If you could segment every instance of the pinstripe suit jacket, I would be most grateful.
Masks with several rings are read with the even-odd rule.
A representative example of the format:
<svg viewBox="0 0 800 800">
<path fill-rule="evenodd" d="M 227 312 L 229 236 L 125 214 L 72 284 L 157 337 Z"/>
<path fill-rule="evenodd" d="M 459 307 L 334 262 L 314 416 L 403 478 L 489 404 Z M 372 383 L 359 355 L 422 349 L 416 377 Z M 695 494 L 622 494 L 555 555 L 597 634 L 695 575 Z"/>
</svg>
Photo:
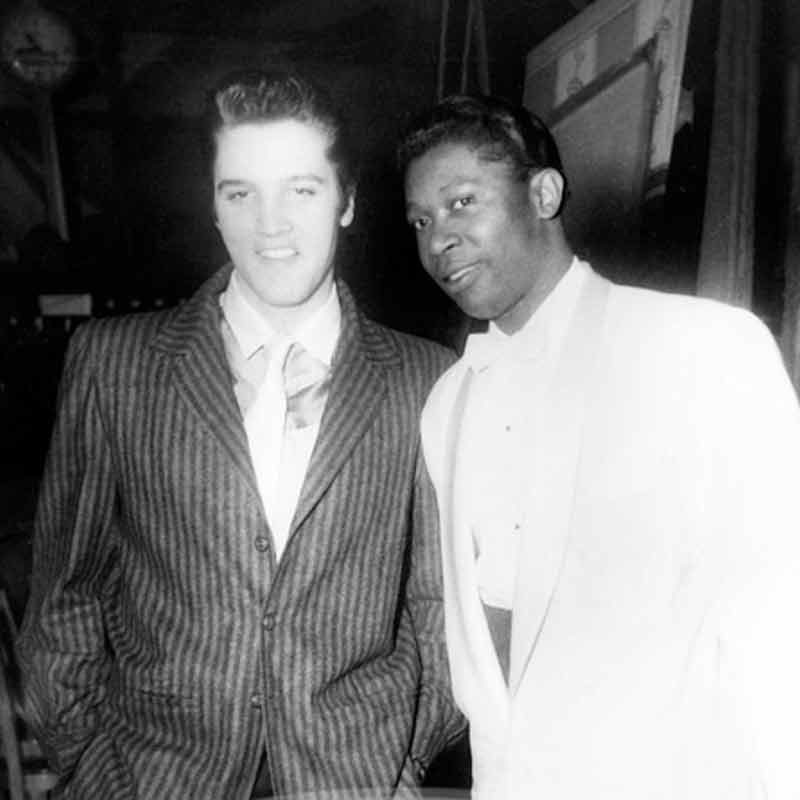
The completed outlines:
<svg viewBox="0 0 800 800">
<path fill-rule="evenodd" d="M 418 417 L 428 389 L 451 360 L 442 347 L 383 328 L 361 316 L 345 288 L 340 286 L 343 318 L 330 395 L 285 552 L 277 565 L 219 332 L 218 296 L 230 276 L 226 267 L 177 310 L 87 322 L 73 336 L 64 370 L 57 417 L 37 510 L 32 587 L 20 644 L 35 726 L 51 763 L 63 778 L 64 796 L 110 798 L 234 798 L 247 796 L 265 744 L 277 793 L 375 787 L 384 792 L 411 784 L 462 723 L 451 703 L 442 630 L 440 571 L 435 502 L 418 447 Z"/>
</svg>

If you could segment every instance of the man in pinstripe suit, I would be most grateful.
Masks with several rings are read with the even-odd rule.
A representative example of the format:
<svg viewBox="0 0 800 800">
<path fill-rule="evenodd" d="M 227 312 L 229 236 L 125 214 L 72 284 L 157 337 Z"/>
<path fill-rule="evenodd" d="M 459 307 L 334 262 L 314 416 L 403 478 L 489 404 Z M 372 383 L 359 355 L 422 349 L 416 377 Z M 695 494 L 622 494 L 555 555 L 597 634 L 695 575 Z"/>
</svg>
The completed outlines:
<svg viewBox="0 0 800 800">
<path fill-rule="evenodd" d="M 61 778 L 62 796 L 79 798 L 238 798 L 351 791 L 371 797 L 414 791 L 431 759 L 464 725 L 451 703 L 443 635 L 435 500 L 419 453 L 418 417 L 428 389 L 451 360 L 444 349 L 382 327 L 361 316 L 345 286 L 333 279 L 337 233 L 354 218 L 354 182 L 339 122 L 327 97 L 296 76 L 248 73 L 227 80 L 213 95 L 210 133 L 215 219 L 232 261 L 177 310 L 90 322 L 76 332 L 67 355 L 55 427 L 37 511 L 32 588 L 21 641 L 30 705 L 44 750 Z M 295 420 L 288 371 L 297 352 L 318 372 L 307 389 L 318 399 Z"/>
</svg>

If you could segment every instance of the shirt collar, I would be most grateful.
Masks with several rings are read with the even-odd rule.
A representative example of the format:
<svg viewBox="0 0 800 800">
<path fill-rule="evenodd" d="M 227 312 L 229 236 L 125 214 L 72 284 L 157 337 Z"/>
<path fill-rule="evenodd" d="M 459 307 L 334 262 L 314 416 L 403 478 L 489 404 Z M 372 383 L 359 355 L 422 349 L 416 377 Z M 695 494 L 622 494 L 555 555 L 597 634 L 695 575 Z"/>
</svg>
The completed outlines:
<svg viewBox="0 0 800 800">
<path fill-rule="evenodd" d="M 463 357 L 467 364 L 477 371 L 484 369 L 498 359 L 507 356 L 524 360 L 535 359 L 545 352 L 553 352 L 563 340 L 589 268 L 587 264 L 574 256 L 571 265 L 553 289 L 520 330 L 511 335 L 505 334 L 494 322 L 490 322 L 487 331 L 470 334 L 466 343 Z"/>
<path fill-rule="evenodd" d="M 322 306 L 299 325 L 290 338 L 275 329 L 253 305 L 243 292 L 240 279 L 234 269 L 227 287 L 220 296 L 220 303 L 223 314 L 244 357 L 248 360 L 263 347 L 270 348 L 282 341 L 297 341 L 310 353 L 327 365 L 331 364 L 341 326 L 341 307 L 335 283 Z"/>
</svg>

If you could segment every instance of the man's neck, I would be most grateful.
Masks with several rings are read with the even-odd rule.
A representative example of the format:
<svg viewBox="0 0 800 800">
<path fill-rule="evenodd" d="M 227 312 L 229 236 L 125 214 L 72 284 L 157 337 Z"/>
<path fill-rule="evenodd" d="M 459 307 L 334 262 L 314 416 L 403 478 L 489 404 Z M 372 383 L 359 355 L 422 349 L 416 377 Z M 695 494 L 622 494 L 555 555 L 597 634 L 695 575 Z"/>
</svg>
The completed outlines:
<svg viewBox="0 0 800 800">
<path fill-rule="evenodd" d="M 531 268 L 536 270 L 537 280 L 530 292 L 502 316 L 492 321 L 505 335 L 512 335 L 522 328 L 532 317 L 554 290 L 571 266 L 575 254 L 570 249 L 565 247 Z"/>
<path fill-rule="evenodd" d="M 245 282 L 235 276 L 231 279 L 237 284 L 236 289 L 242 297 L 268 328 L 278 334 L 293 339 L 298 331 L 309 325 L 314 318 L 325 313 L 323 309 L 330 305 L 335 291 L 335 281 L 331 280 L 327 287 L 327 291 L 317 293 L 310 299 L 300 304 L 280 306 L 276 305 L 267 305 L 251 290 Z"/>
</svg>

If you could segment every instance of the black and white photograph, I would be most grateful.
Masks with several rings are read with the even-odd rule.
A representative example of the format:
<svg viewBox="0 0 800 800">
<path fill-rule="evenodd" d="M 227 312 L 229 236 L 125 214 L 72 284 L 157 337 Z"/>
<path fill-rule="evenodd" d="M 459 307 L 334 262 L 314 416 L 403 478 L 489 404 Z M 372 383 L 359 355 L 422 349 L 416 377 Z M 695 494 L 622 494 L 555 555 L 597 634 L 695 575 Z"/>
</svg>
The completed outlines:
<svg viewBox="0 0 800 800">
<path fill-rule="evenodd" d="M 800 716 L 800 639 L 793 635 L 800 600 L 800 5 L 792 0 L 4 0 L 0 8 L 0 800 L 799 800 L 795 723 Z"/>
</svg>

